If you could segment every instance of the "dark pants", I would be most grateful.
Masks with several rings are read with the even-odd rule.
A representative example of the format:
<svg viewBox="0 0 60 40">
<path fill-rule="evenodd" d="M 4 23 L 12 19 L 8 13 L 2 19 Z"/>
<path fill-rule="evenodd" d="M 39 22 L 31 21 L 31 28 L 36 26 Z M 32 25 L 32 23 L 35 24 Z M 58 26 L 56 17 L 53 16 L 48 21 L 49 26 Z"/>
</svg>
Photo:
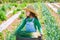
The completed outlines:
<svg viewBox="0 0 60 40">
<path fill-rule="evenodd" d="M 37 38 L 22 38 L 16 37 L 16 40 L 42 40 L 41 37 Z"/>
<path fill-rule="evenodd" d="M 42 40 L 41 37 L 36 38 L 32 38 L 31 35 L 31 33 L 30 32 L 26 32 L 22 31 L 24 32 L 19 32 L 16 36 L 16 40 Z"/>
</svg>

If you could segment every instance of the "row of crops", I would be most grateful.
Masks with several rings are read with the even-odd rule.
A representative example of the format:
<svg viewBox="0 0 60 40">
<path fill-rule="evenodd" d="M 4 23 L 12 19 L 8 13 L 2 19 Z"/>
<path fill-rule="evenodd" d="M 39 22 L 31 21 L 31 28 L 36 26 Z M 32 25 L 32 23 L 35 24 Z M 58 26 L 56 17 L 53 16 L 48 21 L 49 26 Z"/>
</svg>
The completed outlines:
<svg viewBox="0 0 60 40">
<path fill-rule="evenodd" d="M 46 40 L 60 40 L 60 29 L 59 31 L 58 26 L 56 22 L 56 21 L 52 15 L 51 17 L 51 14 L 47 8 L 44 4 L 43 2 L 42 4 L 40 4 L 42 8 L 42 11 L 44 22 L 45 27 L 46 31 L 45 35 L 46 37 L 45 36 Z"/>
<path fill-rule="evenodd" d="M 58 3 L 47 3 L 46 3 L 48 7 L 49 5 L 49 9 L 50 8 L 56 13 L 60 15 L 60 7 Z"/>
</svg>

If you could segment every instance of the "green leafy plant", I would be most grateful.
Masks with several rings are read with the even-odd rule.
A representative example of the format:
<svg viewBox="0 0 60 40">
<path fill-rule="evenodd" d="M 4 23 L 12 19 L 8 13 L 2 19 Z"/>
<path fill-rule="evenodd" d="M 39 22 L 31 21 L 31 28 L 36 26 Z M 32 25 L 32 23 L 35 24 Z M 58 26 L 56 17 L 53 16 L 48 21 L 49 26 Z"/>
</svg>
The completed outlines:
<svg viewBox="0 0 60 40">
<path fill-rule="evenodd" d="M 13 7 L 9 4 L 4 5 L 8 8 L 6 9 L 11 9 Z"/>
<path fill-rule="evenodd" d="M 6 12 L 6 10 L 11 9 L 12 5 L 11 7 L 10 4 L 5 4 L 1 6 L 0 9 L 1 10 Z"/>
<path fill-rule="evenodd" d="M 19 11 L 22 10 L 18 8 L 14 10 L 13 13 L 14 14 L 15 14 Z"/>
<path fill-rule="evenodd" d="M 1 8 L 1 10 L 6 11 L 6 6 L 4 4 Z"/>
<path fill-rule="evenodd" d="M 24 12 L 23 13 L 23 10 L 19 16 L 20 19 L 23 19 L 25 16 Z"/>
<path fill-rule="evenodd" d="M 9 5 L 13 6 L 18 7 L 18 4 L 16 3 L 12 3 Z"/>
<path fill-rule="evenodd" d="M 2 32 L 0 32 L 0 40 L 4 40 L 4 37 Z"/>
<path fill-rule="evenodd" d="M 0 20 L 4 21 L 5 20 L 7 19 L 6 14 L 4 11 L 0 10 Z"/>
<path fill-rule="evenodd" d="M 21 9 L 19 8 L 17 8 L 17 11 L 21 11 Z"/>
<path fill-rule="evenodd" d="M 25 3 L 23 3 L 18 6 L 20 9 L 24 9 L 22 8 L 26 7 L 27 4 Z"/>
<path fill-rule="evenodd" d="M 15 10 L 14 9 L 13 14 L 16 14 L 17 12 L 17 10 Z"/>
</svg>

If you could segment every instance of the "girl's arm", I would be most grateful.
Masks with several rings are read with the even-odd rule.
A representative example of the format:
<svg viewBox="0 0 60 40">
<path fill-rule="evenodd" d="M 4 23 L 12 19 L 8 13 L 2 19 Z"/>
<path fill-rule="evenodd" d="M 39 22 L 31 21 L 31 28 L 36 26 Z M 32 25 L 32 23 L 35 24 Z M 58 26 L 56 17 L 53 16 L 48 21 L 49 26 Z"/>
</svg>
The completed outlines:
<svg viewBox="0 0 60 40">
<path fill-rule="evenodd" d="M 21 24 L 21 26 L 19 23 L 17 30 L 16 28 L 15 34 L 17 34 L 20 30 L 21 32 L 21 29 L 25 26 L 26 22 L 26 17 Z"/>
<path fill-rule="evenodd" d="M 19 31 L 23 28 L 26 22 L 26 19 L 24 19 L 22 23 L 20 24 L 22 25 L 19 24 L 17 29 L 13 32 L 12 32 L 8 38 L 5 40 L 15 40 L 16 36 L 17 34 L 18 36 Z"/>
<path fill-rule="evenodd" d="M 42 28 L 40 24 L 38 19 L 35 19 L 35 22 L 38 28 L 38 30 L 42 35 Z"/>
</svg>

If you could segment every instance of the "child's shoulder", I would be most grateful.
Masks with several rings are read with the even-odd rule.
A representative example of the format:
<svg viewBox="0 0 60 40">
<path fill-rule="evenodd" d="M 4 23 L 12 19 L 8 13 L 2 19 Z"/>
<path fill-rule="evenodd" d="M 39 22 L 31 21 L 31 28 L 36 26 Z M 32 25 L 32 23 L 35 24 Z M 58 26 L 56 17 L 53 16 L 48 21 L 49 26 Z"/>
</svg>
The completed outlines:
<svg viewBox="0 0 60 40">
<path fill-rule="evenodd" d="M 34 20 L 39 20 L 36 18 L 34 18 Z"/>
<path fill-rule="evenodd" d="M 25 18 L 21 20 L 25 21 L 27 19 Z"/>
</svg>

